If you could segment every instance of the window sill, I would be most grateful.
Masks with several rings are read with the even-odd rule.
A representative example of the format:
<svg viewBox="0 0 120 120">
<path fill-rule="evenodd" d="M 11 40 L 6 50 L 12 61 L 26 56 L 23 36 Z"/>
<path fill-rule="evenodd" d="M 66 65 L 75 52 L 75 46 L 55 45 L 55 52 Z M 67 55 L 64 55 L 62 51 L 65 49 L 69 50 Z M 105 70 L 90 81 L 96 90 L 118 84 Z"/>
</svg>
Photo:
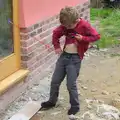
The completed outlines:
<svg viewBox="0 0 120 120">
<path fill-rule="evenodd" d="M 16 72 L 12 74 L 6 78 L 4 80 L 0 81 L 0 95 L 2 95 L 4 93 L 10 88 L 14 85 L 20 82 L 21 80 L 22 82 L 27 75 L 28 75 L 29 71 L 27 70 L 21 69 Z"/>
</svg>

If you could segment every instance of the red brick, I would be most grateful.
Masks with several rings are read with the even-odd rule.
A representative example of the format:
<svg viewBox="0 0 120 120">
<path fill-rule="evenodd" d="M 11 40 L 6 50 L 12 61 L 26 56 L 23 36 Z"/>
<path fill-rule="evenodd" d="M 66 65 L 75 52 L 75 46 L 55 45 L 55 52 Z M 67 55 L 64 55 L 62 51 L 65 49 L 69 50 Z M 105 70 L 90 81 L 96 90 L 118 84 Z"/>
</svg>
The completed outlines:
<svg viewBox="0 0 120 120">
<path fill-rule="evenodd" d="M 55 54 L 53 51 L 51 54 L 46 57 L 47 62 L 46 60 L 45 64 L 42 65 L 42 68 L 46 68 L 49 67 L 47 66 L 51 64 L 51 62 L 49 62 Z M 47 64 L 48 62 L 49 64 Z"/>
<path fill-rule="evenodd" d="M 52 41 L 52 35 L 48 35 L 50 36 L 47 36 L 39 41 L 43 41 L 44 43 L 45 44 L 46 44 Z"/>
<path fill-rule="evenodd" d="M 85 8 L 83 8 L 82 7 L 81 12 L 84 12 L 85 10 Z"/>
<path fill-rule="evenodd" d="M 34 25 L 34 29 L 35 29 L 39 28 L 39 25 L 41 24 L 38 23 Z"/>
<path fill-rule="evenodd" d="M 24 63 L 22 60 L 21 65 L 21 66 L 23 69 L 28 67 L 27 62 L 24 61 Z"/>
<path fill-rule="evenodd" d="M 29 34 L 20 34 L 20 39 L 22 40 L 26 40 L 30 38 Z"/>
<path fill-rule="evenodd" d="M 52 62 L 53 64 L 55 59 L 52 59 L 55 57 L 52 57 L 52 54 L 51 55 L 51 57 L 46 58 L 49 60 L 45 61 L 45 57 L 43 60 L 42 64 L 40 64 L 38 68 L 36 70 L 40 72 L 40 73 L 44 70 L 48 68 L 51 64 Z M 54 56 L 54 54 L 53 52 L 53 56 Z M 48 59 L 48 58 L 49 58 L 50 59 Z"/>
<path fill-rule="evenodd" d="M 53 17 L 50 17 L 49 21 L 50 19 L 50 23 L 54 21 L 55 20 L 55 16 L 51 16 Z"/>
<path fill-rule="evenodd" d="M 28 52 L 27 53 L 27 48 L 25 47 L 21 47 L 21 53 L 23 54 L 27 54 Z"/>
<path fill-rule="evenodd" d="M 40 66 L 39 62 L 36 62 L 34 65 L 34 69 L 36 69 Z"/>
<path fill-rule="evenodd" d="M 30 37 L 34 37 L 34 36 L 38 34 L 36 33 L 38 32 L 34 31 L 30 33 Z"/>
<path fill-rule="evenodd" d="M 20 41 L 21 43 L 22 48 L 23 47 L 27 47 L 31 46 L 34 42 L 34 40 L 32 39 L 28 39 L 30 40 L 22 40 Z"/>
<path fill-rule="evenodd" d="M 46 52 L 46 48 L 45 45 L 43 45 L 38 48 L 37 49 L 36 53 L 40 54 L 44 52 L 45 50 Z"/>
<path fill-rule="evenodd" d="M 50 29 L 51 28 L 57 25 L 59 22 L 58 20 L 55 20 L 49 23 L 50 24 L 45 24 L 42 28 L 42 30 L 43 32 Z"/>
<path fill-rule="evenodd" d="M 78 11 L 81 7 L 81 5 L 78 5 L 77 7 L 76 5 L 76 9 L 78 9 Z"/>
<path fill-rule="evenodd" d="M 47 51 L 46 49 L 45 51 L 41 52 L 39 52 L 41 53 L 36 56 L 36 60 L 38 61 L 46 56 L 48 52 Z"/>
<path fill-rule="evenodd" d="M 36 60 L 38 61 L 44 57 L 44 55 L 42 54 L 40 54 L 36 56 Z"/>
<path fill-rule="evenodd" d="M 27 43 L 27 47 L 28 47 L 34 44 L 34 39 L 32 38 L 26 41 Z"/>
<path fill-rule="evenodd" d="M 35 66 L 28 66 L 28 70 L 31 72 L 35 70 L 34 67 Z"/>
<path fill-rule="evenodd" d="M 44 24 L 46 25 L 42 26 L 42 30 L 44 33 L 44 31 L 48 30 L 49 26 L 49 24 Z"/>
<path fill-rule="evenodd" d="M 22 61 L 27 61 L 34 57 L 35 57 L 35 53 L 33 52 L 25 56 L 23 54 L 21 57 Z"/>
<path fill-rule="evenodd" d="M 21 47 L 21 53 L 25 55 L 27 54 L 27 55 L 33 52 L 36 48 L 36 46 L 34 45 L 27 47 Z"/>
<path fill-rule="evenodd" d="M 37 34 L 41 34 L 39 33 L 43 32 L 43 30 L 44 29 L 40 28 L 37 30 Z"/>
<path fill-rule="evenodd" d="M 21 28 L 20 31 L 22 33 L 28 33 L 34 30 L 34 27 L 30 27 L 28 28 Z"/>
<path fill-rule="evenodd" d="M 51 20 L 49 17 L 48 19 L 44 21 L 44 25 L 47 24 L 48 24 L 52 21 Z"/>
<path fill-rule="evenodd" d="M 38 43 L 40 39 L 39 35 L 32 37 L 34 41 L 34 43 Z"/>
<path fill-rule="evenodd" d="M 58 24 L 54 27 L 51 28 L 51 34 L 52 34 L 54 29 L 60 25 L 60 23 Z"/>
<path fill-rule="evenodd" d="M 49 25 L 50 27 L 50 28 L 55 26 L 60 22 L 57 20 L 53 22 Z"/>
<path fill-rule="evenodd" d="M 30 66 L 31 66 L 35 63 L 37 62 L 36 57 L 36 56 L 32 58 L 28 61 L 27 60 L 27 65 Z"/>
<path fill-rule="evenodd" d="M 39 67 L 45 63 L 44 59 L 41 59 L 38 61 Z"/>
<path fill-rule="evenodd" d="M 80 17 L 83 17 L 83 14 L 80 14 Z"/>
<path fill-rule="evenodd" d="M 45 61 L 47 61 L 55 55 L 55 53 L 53 52 L 49 54 L 45 57 Z"/>
<path fill-rule="evenodd" d="M 39 71 L 37 69 L 33 71 L 32 70 L 30 76 L 33 78 L 34 75 L 34 78 L 39 75 L 40 77 Z"/>
<path fill-rule="evenodd" d="M 47 36 L 53 33 L 52 32 L 49 28 L 48 30 L 40 34 L 40 39 L 42 39 Z"/>
<path fill-rule="evenodd" d="M 90 4 L 89 0 L 88 2 L 86 2 L 82 5 L 85 6 L 90 5 Z"/>
<path fill-rule="evenodd" d="M 36 44 L 37 51 L 38 50 L 41 51 L 44 50 L 44 45 L 42 44 L 38 41 L 38 44 Z M 39 50 L 39 49 L 40 49 L 41 50 Z"/>
<path fill-rule="evenodd" d="M 35 49 L 36 51 L 36 45 L 35 44 L 29 47 L 28 48 L 28 54 L 34 51 Z"/>
<path fill-rule="evenodd" d="M 21 60 L 24 61 L 30 60 L 29 59 L 29 57 L 27 56 L 21 56 Z"/>
<path fill-rule="evenodd" d="M 87 20 L 88 18 L 88 16 L 85 16 L 84 19 Z"/>
<path fill-rule="evenodd" d="M 41 57 L 42 58 L 42 56 L 44 56 L 43 57 L 51 52 L 52 51 L 54 50 L 53 46 L 50 46 L 50 48 L 45 48 L 45 46 L 42 50 L 41 48 L 37 50 L 37 52 L 40 60 Z M 41 56 L 41 54 L 43 54 L 43 55 Z"/>
<path fill-rule="evenodd" d="M 46 49 L 42 51 L 41 52 L 39 48 L 37 51 L 39 53 L 36 58 L 37 60 L 38 61 L 48 55 L 48 54 L 54 50 L 53 46 L 48 49 Z"/>
<path fill-rule="evenodd" d="M 33 71 L 40 67 L 40 66 L 39 62 L 36 62 L 30 66 L 28 66 L 28 69 L 31 71 Z"/>
<path fill-rule="evenodd" d="M 27 47 L 27 42 L 25 41 L 20 41 L 21 46 L 23 47 Z"/>
<path fill-rule="evenodd" d="M 54 47 L 52 47 L 48 49 L 48 51 L 49 53 L 53 51 L 54 51 Z"/>
<path fill-rule="evenodd" d="M 43 21 L 39 23 L 39 27 L 41 27 L 45 24 L 44 21 Z"/>
</svg>

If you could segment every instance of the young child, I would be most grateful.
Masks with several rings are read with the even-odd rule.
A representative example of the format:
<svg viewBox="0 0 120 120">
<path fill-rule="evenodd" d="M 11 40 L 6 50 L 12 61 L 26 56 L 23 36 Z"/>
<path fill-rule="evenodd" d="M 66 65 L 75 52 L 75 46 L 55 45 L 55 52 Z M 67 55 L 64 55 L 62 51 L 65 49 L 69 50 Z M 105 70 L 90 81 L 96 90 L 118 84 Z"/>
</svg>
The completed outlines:
<svg viewBox="0 0 120 120">
<path fill-rule="evenodd" d="M 78 112 L 80 108 L 78 94 L 76 82 L 77 78 L 78 77 L 82 59 L 83 59 L 84 54 L 87 50 L 89 45 L 89 43 L 93 42 L 101 38 L 100 37 L 100 36 L 95 29 L 91 27 L 91 26 L 88 22 L 83 19 L 79 18 L 79 15 L 76 9 L 72 7 L 66 7 L 62 9 L 61 9 L 59 18 L 61 25 L 56 28 L 53 32 L 53 37 L 52 42 L 54 46 L 56 54 L 59 54 L 60 56 L 58 60 L 57 59 L 56 67 L 54 73 L 52 77 L 50 93 L 50 97 L 48 101 L 44 102 L 41 104 L 42 108 L 50 108 L 55 106 L 58 99 L 59 93 L 59 88 L 66 75 L 67 75 L 67 88 L 69 93 L 70 99 L 70 104 L 71 106 L 69 110 L 68 111 L 68 115 L 74 115 Z M 60 46 L 59 40 L 61 36 L 65 36 L 65 43 L 63 51 Z"/>
</svg>

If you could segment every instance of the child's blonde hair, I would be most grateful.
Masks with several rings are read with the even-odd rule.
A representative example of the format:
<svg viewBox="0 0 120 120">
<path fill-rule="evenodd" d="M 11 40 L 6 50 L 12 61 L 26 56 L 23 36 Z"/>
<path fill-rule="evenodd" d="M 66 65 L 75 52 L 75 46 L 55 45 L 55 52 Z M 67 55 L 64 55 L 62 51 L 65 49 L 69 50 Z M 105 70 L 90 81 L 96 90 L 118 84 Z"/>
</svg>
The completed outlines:
<svg viewBox="0 0 120 120">
<path fill-rule="evenodd" d="M 75 8 L 66 6 L 66 7 L 61 9 L 60 14 L 60 18 L 59 19 L 61 24 L 67 26 L 68 26 L 75 23 L 76 21 L 79 17 L 79 16 L 78 12 Z"/>
</svg>

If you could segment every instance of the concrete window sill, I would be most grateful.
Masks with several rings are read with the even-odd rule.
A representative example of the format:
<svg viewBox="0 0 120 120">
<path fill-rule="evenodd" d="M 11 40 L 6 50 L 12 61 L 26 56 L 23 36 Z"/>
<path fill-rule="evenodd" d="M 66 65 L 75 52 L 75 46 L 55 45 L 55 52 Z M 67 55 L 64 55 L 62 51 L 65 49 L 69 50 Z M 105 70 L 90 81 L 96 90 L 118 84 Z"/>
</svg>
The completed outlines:
<svg viewBox="0 0 120 120">
<path fill-rule="evenodd" d="M 28 75 L 29 71 L 27 70 L 21 69 L 17 71 L 6 78 L 4 80 L 0 81 L 0 95 L 2 95 L 4 93 L 10 88 L 21 81 L 23 81 L 26 76 Z"/>
</svg>

